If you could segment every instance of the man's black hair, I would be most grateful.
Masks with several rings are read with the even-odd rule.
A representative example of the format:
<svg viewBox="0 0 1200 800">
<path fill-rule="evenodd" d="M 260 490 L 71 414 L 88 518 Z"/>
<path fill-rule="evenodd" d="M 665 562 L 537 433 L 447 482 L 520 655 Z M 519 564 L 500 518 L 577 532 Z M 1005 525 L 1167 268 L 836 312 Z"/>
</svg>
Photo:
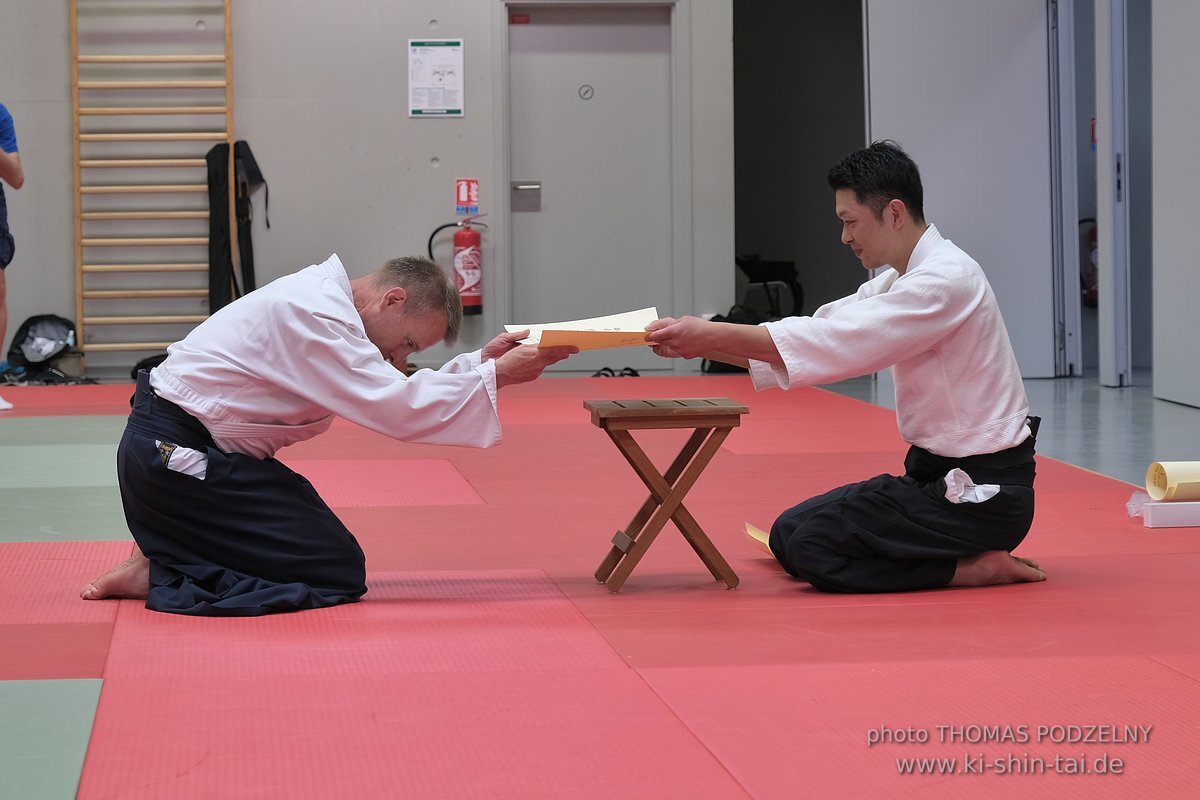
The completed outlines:
<svg viewBox="0 0 1200 800">
<path fill-rule="evenodd" d="M 851 153 L 830 169 L 826 179 L 832 190 L 849 189 L 854 191 L 857 201 L 871 208 L 877 217 L 881 217 L 884 208 L 892 199 L 899 199 L 904 203 L 914 221 L 924 223 L 923 204 L 923 190 L 918 168 L 913 160 L 892 139 L 873 142 L 868 148 Z"/>
</svg>

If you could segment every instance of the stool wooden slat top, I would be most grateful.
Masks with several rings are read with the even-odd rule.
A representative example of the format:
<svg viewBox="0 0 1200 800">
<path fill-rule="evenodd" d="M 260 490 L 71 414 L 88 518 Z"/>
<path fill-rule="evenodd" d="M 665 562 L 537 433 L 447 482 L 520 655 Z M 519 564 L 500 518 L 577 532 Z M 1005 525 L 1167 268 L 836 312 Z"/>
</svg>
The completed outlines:
<svg viewBox="0 0 1200 800">
<path fill-rule="evenodd" d="M 731 589 L 737 586 L 739 578 L 681 502 L 733 428 L 739 426 L 741 415 L 749 412 L 748 407 L 727 398 L 664 398 L 621 400 L 588 400 L 582 405 L 592 413 L 591 422 L 606 432 L 651 493 L 624 530 L 619 530 L 613 538 L 613 546 L 595 574 L 597 580 L 606 584 L 611 592 L 617 592 L 668 520 L 672 520 L 713 576 Z M 666 471 L 660 473 L 629 431 L 649 429 L 690 429 L 694 431 Z"/>
</svg>

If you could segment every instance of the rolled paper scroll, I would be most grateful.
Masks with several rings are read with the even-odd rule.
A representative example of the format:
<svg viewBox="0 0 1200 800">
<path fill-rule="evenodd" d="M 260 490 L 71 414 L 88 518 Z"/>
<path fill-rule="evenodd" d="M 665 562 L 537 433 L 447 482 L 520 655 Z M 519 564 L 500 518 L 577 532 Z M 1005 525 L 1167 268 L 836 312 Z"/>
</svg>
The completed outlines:
<svg viewBox="0 0 1200 800">
<path fill-rule="evenodd" d="M 1153 501 L 1193 501 L 1200 500 L 1200 462 L 1191 461 L 1187 462 L 1155 462 L 1150 465 L 1146 474 L 1146 490 Z"/>
</svg>

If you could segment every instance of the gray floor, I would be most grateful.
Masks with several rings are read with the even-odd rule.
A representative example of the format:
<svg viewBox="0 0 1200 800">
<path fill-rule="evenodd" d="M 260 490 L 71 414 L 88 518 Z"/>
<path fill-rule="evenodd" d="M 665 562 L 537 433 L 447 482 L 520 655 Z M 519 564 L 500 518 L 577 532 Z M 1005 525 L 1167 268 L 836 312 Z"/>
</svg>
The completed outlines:
<svg viewBox="0 0 1200 800">
<path fill-rule="evenodd" d="M 1139 486 L 1143 486 L 1147 467 L 1155 461 L 1200 461 L 1200 409 L 1156 399 L 1152 395 L 1150 373 L 1135 373 L 1133 386 L 1118 388 L 1101 387 L 1095 376 L 1051 379 L 1030 379 L 1025 381 L 1031 412 L 1043 419 L 1038 439 L 1038 454 L 1058 459 Z M 842 394 L 894 409 L 891 380 L 885 375 L 879 379 L 859 378 L 824 387 Z"/>
</svg>

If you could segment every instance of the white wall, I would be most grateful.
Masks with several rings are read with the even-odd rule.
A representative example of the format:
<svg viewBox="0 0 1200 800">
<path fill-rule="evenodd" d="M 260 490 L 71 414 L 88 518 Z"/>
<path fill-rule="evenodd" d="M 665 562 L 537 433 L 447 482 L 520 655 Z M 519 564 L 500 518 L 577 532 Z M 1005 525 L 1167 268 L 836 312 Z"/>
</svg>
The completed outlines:
<svg viewBox="0 0 1200 800">
<path fill-rule="evenodd" d="M 1097 125 L 1097 194 L 1099 249 L 1098 365 L 1101 385 L 1115 387 L 1136 381 L 1131 370 L 1152 368 L 1152 295 L 1156 269 L 1153 242 L 1153 121 L 1155 100 L 1152 95 L 1150 9 L 1148 3 L 1122 0 L 1095 0 L 1095 30 Z M 1112 86 L 1112 74 L 1124 74 L 1124 93 Z M 1121 162 L 1121 198 L 1118 204 L 1117 157 Z M 1125 270 L 1117 255 L 1125 254 Z"/>
<path fill-rule="evenodd" d="M 732 0 L 691 0 L 691 25 L 692 147 L 694 306 L 686 311 L 698 313 L 726 310 L 734 301 L 734 212 L 733 37 Z"/>
<path fill-rule="evenodd" d="M 437 225 L 454 220 L 453 187 L 456 177 L 480 177 L 482 211 L 494 206 L 502 197 L 488 179 L 496 172 L 492 23 L 498 0 L 319 2 L 315 0 L 254 0 L 233 4 L 235 135 L 249 142 L 270 186 L 270 230 L 265 227 L 262 192 L 255 195 L 254 243 L 258 285 L 337 253 L 355 277 L 396 255 L 424 254 L 428 235 Z M 15 116 L 28 183 L 20 192 L 10 192 L 10 219 L 18 245 L 18 257 L 8 272 L 11 328 L 34 312 L 74 316 L 73 204 L 68 4 L 29 0 L 6 0 L 0 35 L 0 97 Z M 688 0 L 691 10 L 690 60 L 692 69 L 695 303 L 699 310 L 727 309 L 734 299 L 732 67 L 731 0 Z M 406 105 L 407 39 L 438 36 L 465 39 L 465 118 L 409 120 Z M 457 349 L 438 348 L 413 360 L 419 363 L 436 363 L 458 350 L 479 347 L 508 322 L 491 301 L 481 317 L 468 318 Z M 484 235 L 485 266 L 498 263 Z"/>
<path fill-rule="evenodd" d="M 1200 299 L 1200 278 L 1195 231 L 1196 187 L 1200 185 L 1200 159 L 1196 158 L 1195 132 L 1200 128 L 1200 112 L 1195 85 L 1200 72 L 1200 48 L 1196 47 L 1194 32 L 1200 29 L 1200 4 L 1192 2 L 1158 2 L 1153 5 L 1152 33 L 1153 129 L 1153 235 L 1154 269 L 1153 303 L 1154 395 L 1161 398 L 1200 407 L 1200 370 L 1197 366 L 1196 342 L 1199 329 L 1197 309 Z"/>
<path fill-rule="evenodd" d="M 236 133 L 253 145 L 272 188 L 272 230 L 262 226 L 261 196 L 257 197 L 256 253 L 261 281 L 280 275 L 337 250 L 360 272 L 396 252 L 421 252 L 432 226 L 451 219 L 450 182 L 461 174 L 482 178 L 484 206 L 495 204 L 493 153 L 490 20 L 495 0 L 390 3 L 383 0 L 355 0 L 354 5 L 276 0 L 249 0 L 235 4 Z M 22 191 L 8 192 L 10 217 L 19 252 L 8 272 L 10 335 L 22 319 L 34 313 L 74 314 L 68 4 L 41 0 L 5 0 L 0 35 L 0 98 L 15 115 L 27 181 Z M 1153 6 L 1154 390 L 1162 398 L 1200 406 L 1200 377 L 1192 349 L 1200 284 L 1189 213 L 1200 176 L 1192 139 L 1199 120 L 1193 84 L 1200 71 L 1200 55 L 1189 34 L 1200 27 L 1200 5 L 1166 1 Z M 733 219 L 731 7 L 729 0 L 692 0 L 693 143 L 697 309 L 719 309 L 733 303 Z M 467 38 L 468 98 L 465 120 L 411 122 L 403 115 L 405 40 L 430 33 Z M 932 214 L 950 237 L 971 244 L 945 219 L 957 197 L 938 196 L 938 176 L 927 173 Z M 1010 329 L 1041 325 L 1041 313 L 1001 297 Z M 487 316 L 473 322 L 463 346 L 475 346 L 503 321 Z M 930 97 L 931 108 L 946 107 L 945 98 Z M 998 266 L 984 262 L 995 283 Z"/>
<path fill-rule="evenodd" d="M 0 99 L 13 114 L 26 182 L 19 192 L 6 187 L 10 226 L 16 242 L 16 258 L 6 271 L 9 321 L 3 344 L 5 358 L 12 335 L 21 321 L 34 314 L 53 313 L 74 319 L 75 280 L 68 3 L 49 3 L 36 0 L 6 0 L 0 16 Z"/>
<path fill-rule="evenodd" d="M 871 139 L 895 138 L 919 164 L 925 188 L 925 218 L 981 264 L 998 299 L 1024 377 L 1053 377 L 1054 369 L 1047 19 L 1044 0 L 997 3 L 987 0 L 866 0 L 868 51 L 868 108 Z"/>
</svg>

